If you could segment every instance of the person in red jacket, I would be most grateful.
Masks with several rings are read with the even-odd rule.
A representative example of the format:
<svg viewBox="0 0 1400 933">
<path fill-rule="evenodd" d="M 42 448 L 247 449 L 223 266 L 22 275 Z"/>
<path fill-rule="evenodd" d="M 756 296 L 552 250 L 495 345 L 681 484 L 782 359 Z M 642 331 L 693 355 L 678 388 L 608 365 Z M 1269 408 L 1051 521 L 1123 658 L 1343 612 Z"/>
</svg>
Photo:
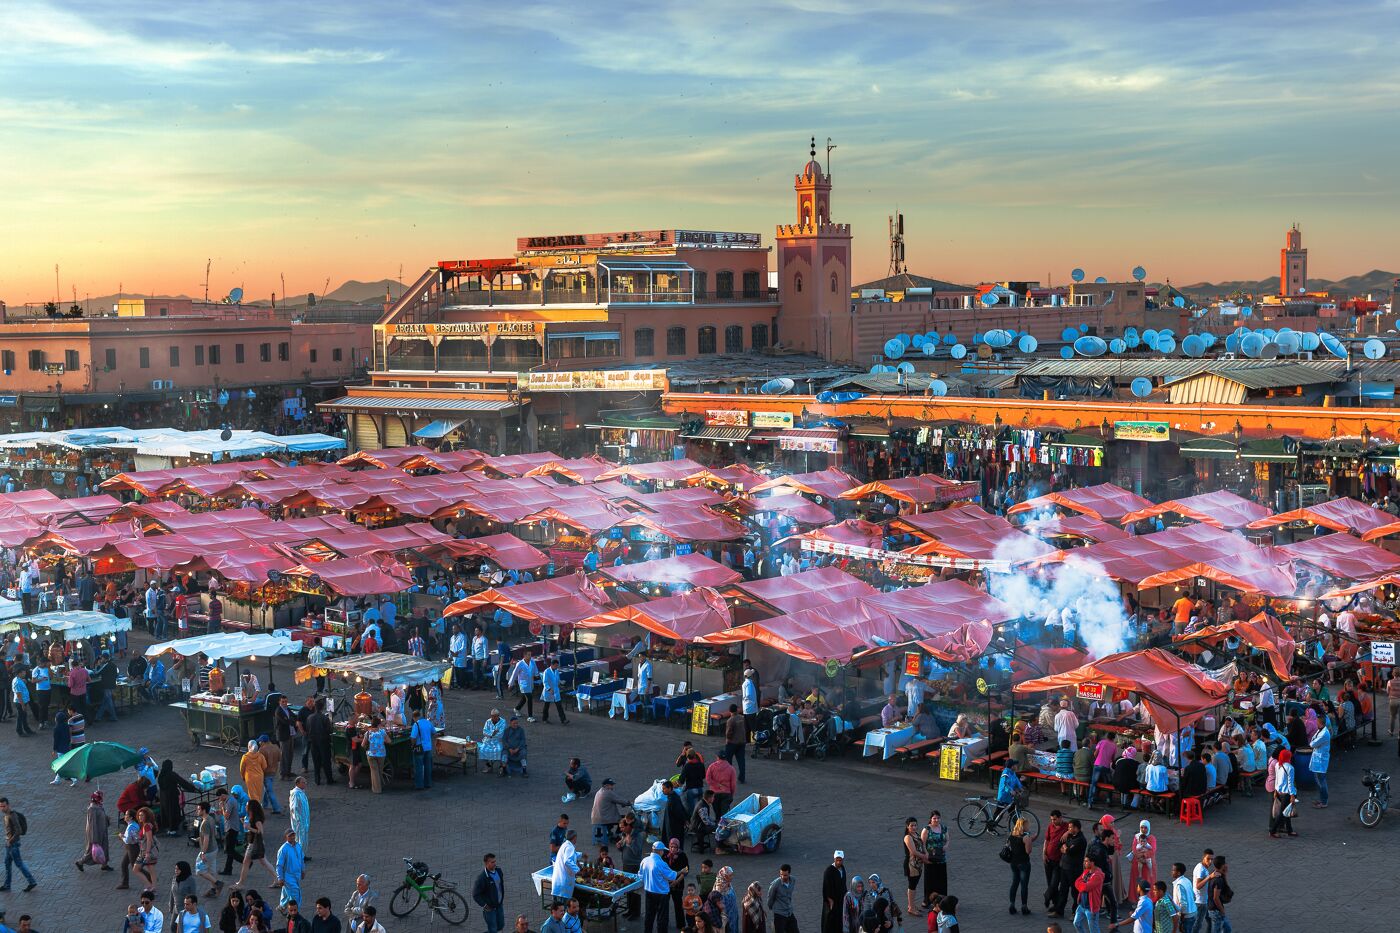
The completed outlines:
<svg viewBox="0 0 1400 933">
<path fill-rule="evenodd" d="M 1103 905 L 1103 894 L 1104 874 L 1087 856 L 1083 863 L 1083 871 L 1073 884 L 1077 893 L 1074 915 L 1075 929 L 1100 930 L 1098 918 Z"/>
<path fill-rule="evenodd" d="M 1053 904 L 1054 892 L 1059 888 L 1058 865 L 1060 854 L 1060 844 L 1067 831 L 1067 823 L 1063 820 L 1061 811 L 1053 810 L 1050 815 L 1050 820 L 1046 828 L 1046 834 L 1042 854 L 1046 885 L 1045 904 L 1048 909 Z"/>
</svg>

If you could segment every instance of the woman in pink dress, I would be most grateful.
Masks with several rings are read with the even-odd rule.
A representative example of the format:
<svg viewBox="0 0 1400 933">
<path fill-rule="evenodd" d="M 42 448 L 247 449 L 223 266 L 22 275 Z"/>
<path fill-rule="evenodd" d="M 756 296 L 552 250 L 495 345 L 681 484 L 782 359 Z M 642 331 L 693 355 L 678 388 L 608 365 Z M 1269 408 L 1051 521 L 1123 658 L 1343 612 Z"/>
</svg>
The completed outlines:
<svg viewBox="0 0 1400 933">
<path fill-rule="evenodd" d="M 1099 821 L 1099 826 L 1110 834 L 1110 841 L 1114 850 L 1110 860 L 1112 871 L 1112 886 L 1115 899 L 1120 904 L 1126 903 L 1127 889 L 1126 879 L 1122 870 L 1123 860 L 1123 847 L 1120 834 L 1116 827 L 1114 817 L 1110 814 L 1105 814 Z"/>
<path fill-rule="evenodd" d="M 1157 841 L 1152 833 L 1149 821 L 1143 820 L 1137 833 L 1130 842 L 1130 850 L 1131 868 L 1129 881 L 1131 890 L 1136 890 L 1137 882 L 1144 881 L 1150 886 L 1154 885 L 1157 879 Z"/>
</svg>

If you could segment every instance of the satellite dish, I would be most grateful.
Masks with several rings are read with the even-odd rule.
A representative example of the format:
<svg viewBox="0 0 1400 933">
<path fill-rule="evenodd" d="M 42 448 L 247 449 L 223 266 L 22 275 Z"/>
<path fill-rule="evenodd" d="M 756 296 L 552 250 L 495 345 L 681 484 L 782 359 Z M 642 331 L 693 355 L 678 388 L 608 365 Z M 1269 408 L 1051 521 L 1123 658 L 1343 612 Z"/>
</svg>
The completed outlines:
<svg viewBox="0 0 1400 933">
<path fill-rule="evenodd" d="M 1136 331 L 1130 329 L 1125 335 L 1122 341 L 1128 349 L 1134 349 L 1141 345 L 1142 339 Z"/>
<path fill-rule="evenodd" d="M 1254 331 L 1240 338 L 1239 344 L 1241 353 L 1250 358 L 1260 358 L 1263 350 L 1267 343 L 1266 338 L 1261 334 Z"/>
<path fill-rule="evenodd" d="M 1318 336 L 1321 344 L 1329 352 L 1334 356 L 1340 359 L 1347 359 L 1348 355 L 1347 348 L 1343 345 L 1339 339 L 1329 333 L 1323 332 L 1319 332 Z"/>
<path fill-rule="evenodd" d="M 909 374 L 914 372 L 915 370 L 914 364 L 904 360 L 897 365 L 896 370 L 898 373 Z"/>
<path fill-rule="evenodd" d="M 1138 336 L 1138 332 L 1136 328 L 1130 326 L 1125 329 L 1123 336 L 1125 341 Z"/>
<path fill-rule="evenodd" d="M 1272 342 L 1266 342 L 1263 347 L 1260 353 L 1260 358 L 1265 359 L 1276 359 L 1279 355 L 1279 348 L 1277 344 Z"/>
<path fill-rule="evenodd" d="M 984 341 L 988 346 L 999 349 L 1009 346 L 1012 342 L 1014 335 L 1009 331 L 999 329 L 987 332 L 984 336 Z"/>
<path fill-rule="evenodd" d="M 770 395 L 782 395 L 789 391 L 793 388 L 795 383 L 792 379 L 785 377 L 770 380 L 764 383 L 759 390 L 761 394 Z"/>
<path fill-rule="evenodd" d="M 1205 341 L 1198 335 L 1188 335 L 1182 340 L 1181 345 L 1182 352 L 1189 357 L 1196 358 L 1202 356 L 1206 348 Z"/>
<path fill-rule="evenodd" d="M 900 333 L 893 339 L 900 341 L 906 349 L 912 344 L 912 339 L 911 335 L 904 333 Z"/>
<path fill-rule="evenodd" d="M 1107 284 L 1107 279 L 1103 276 L 1098 276 L 1094 280 L 1095 284 Z"/>
<path fill-rule="evenodd" d="M 1038 346 L 1038 342 L 1036 338 L 1028 333 L 1020 337 L 1017 342 L 1017 346 L 1019 351 L 1024 354 L 1031 354 L 1035 352 Z"/>
<path fill-rule="evenodd" d="M 1112 353 L 1117 354 L 1123 353 L 1127 348 L 1127 344 L 1123 339 L 1115 338 L 1109 342 L 1109 348 Z"/>
<path fill-rule="evenodd" d="M 1140 282 L 1145 280 L 1146 276 L 1146 271 L 1143 266 L 1139 265 L 1132 270 L 1132 275 L 1134 279 Z"/>
<path fill-rule="evenodd" d="M 1151 348 L 1155 346 L 1157 339 L 1157 331 L 1153 329 L 1147 329 L 1142 332 L 1141 337 L 1141 341 L 1143 345 Z"/>
<path fill-rule="evenodd" d="M 1079 337 L 1079 332 L 1077 328 L 1071 327 L 1066 327 L 1062 332 L 1061 339 L 1066 342 L 1071 342 Z"/>
<path fill-rule="evenodd" d="M 1212 332 L 1206 331 L 1200 334 L 1207 348 L 1213 347 L 1217 341 L 1217 337 Z"/>
<path fill-rule="evenodd" d="M 1369 338 L 1363 345 L 1363 354 L 1368 359 L 1375 360 L 1383 358 L 1386 354 L 1386 346 L 1385 342 L 1377 338 Z"/>
<path fill-rule="evenodd" d="M 947 395 L 948 387 L 944 381 L 938 379 L 930 380 L 928 387 L 929 394 L 940 397 Z"/>
<path fill-rule="evenodd" d="M 1077 283 L 1082 282 L 1085 278 L 1085 271 L 1081 268 L 1074 268 L 1071 273 L 1072 280 Z"/>
<path fill-rule="evenodd" d="M 883 348 L 884 356 L 888 359 L 898 359 L 903 356 L 905 349 L 904 343 L 898 339 L 894 338 L 886 341 Z"/>
<path fill-rule="evenodd" d="M 1177 344 L 1175 338 L 1169 335 L 1164 336 L 1159 334 L 1155 347 L 1158 352 L 1165 354 L 1169 354 L 1175 351 Z"/>
<path fill-rule="evenodd" d="M 1271 341 L 1275 339 L 1278 333 L 1272 328 L 1264 328 L 1260 331 L 1266 339 Z"/>
<path fill-rule="evenodd" d="M 1242 317 L 1252 317 L 1253 311 L 1252 306 L 1242 306 L 1240 309 L 1240 313 Z"/>
<path fill-rule="evenodd" d="M 1275 342 L 1281 355 L 1295 355 L 1300 351 L 1302 342 L 1301 337 L 1297 332 L 1289 331 L 1287 332 L 1281 332 L 1276 336 Z"/>
<path fill-rule="evenodd" d="M 1174 336 L 1174 331 L 1169 328 L 1158 329 L 1157 334 L 1159 339 L 1164 336 Z"/>
<path fill-rule="evenodd" d="M 943 336 L 943 344 L 950 346 L 957 344 L 958 340 L 956 336 L 952 331 Z"/>
<path fill-rule="evenodd" d="M 244 295 L 244 290 L 240 287 L 235 287 L 228 293 L 228 303 L 233 304 L 240 304 Z"/>
<path fill-rule="evenodd" d="M 232 431 L 228 427 L 224 427 L 221 431 L 219 436 L 222 441 L 226 442 L 232 439 Z"/>
<path fill-rule="evenodd" d="M 1130 390 L 1135 397 L 1142 398 L 1147 397 L 1152 391 L 1153 387 L 1151 382 L 1148 378 L 1142 377 L 1138 377 L 1133 379 L 1130 385 Z"/>
<path fill-rule="evenodd" d="M 921 333 L 917 334 L 914 334 L 912 338 L 911 345 L 916 348 L 922 348 L 927 343 L 927 339 L 925 335 Z"/>
<path fill-rule="evenodd" d="M 1227 353 L 1236 353 L 1240 351 L 1241 334 L 1237 333 L 1232 333 L 1226 337 L 1225 344 L 1225 349 Z"/>
<path fill-rule="evenodd" d="M 1063 346 L 1061 349 L 1060 354 L 1062 358 L 1067 360 L 1073 358 L 1074 354 L 1074 350 L 1069 346 Z"/>
<path fill-rule="evenodd" d="M 921 350 L 926 357 L 932 357 L 936 355 L 938 350 L 938 344 L 931 342 L 927 342 L 922 345 Z"/>
<path fill-rule="evenodd" d="M 975 332 L 972 339 L 972 344 L 977 345 L 983 343 L 985 335 L 981 332 Z"/>
<path fill-rule="evenodd" d="M 978 358 L 984 360 L 989 359 L 993 356 L 992 348 L 985 344 L 977 346 L 977 352 Z"/>
<path fill-rule="evenodd" d="M 1186 299 L 1182 296 L 1178 295 L 1173 298 L 1172 302 L 1175 307 L 1184 308 L 1186 304 Z"/>
<path fill-rule="evenodd" d="M 982 295 L 981 302 L 986 306 L 990 307 L 998 303 L 999 297 L 990 291 Z"/>
<path fill-rule="evenodd" d="M 955 343 L 950 350 L 950 356 L 954 359 L 962 359 L 966 357 L 967 353 L 967 349 L 962 343 Z"/>
<path fill-rule="evenodd" d="M 1081 323 L 1078 328 L 1081 334 L 1087 334 L 1089 326 L 1087 323 Z"/>
<path fill-rule="evenodd" d="M 1080 355 L 1088 357 L 1096 357 L 1102 355 L 1107 349 L 1107 344 L 1100 337 L 1087 335 L 1079 338 L 1073 344 L 1074 351 Z"/>
<path fill-rule="evenodd" d="M 1300 333 L 1301 349 L 1308 352 L 1316 351 L 1320 346 L 1320 341 L 1316 333 L 1308 332 Z"/>
</svg>

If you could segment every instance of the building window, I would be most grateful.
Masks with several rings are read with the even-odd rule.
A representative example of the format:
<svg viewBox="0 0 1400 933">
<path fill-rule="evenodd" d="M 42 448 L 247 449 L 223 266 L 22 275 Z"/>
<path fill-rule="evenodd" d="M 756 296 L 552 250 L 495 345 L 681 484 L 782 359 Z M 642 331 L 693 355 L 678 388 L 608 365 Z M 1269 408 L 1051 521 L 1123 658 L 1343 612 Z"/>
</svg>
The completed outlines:
<svg viewBox="0 0 1400 933">
<path fill-rule="evenodd" d="M 613 358 L 621 356 L 620 342 L 620 338 L 594 339 L 586 340 L 585 349 L 585 356 L 591 358 Z"/>
<path fill-rule="evenodd" d="M 751 349 L 757 351 L 766 349 L 768 345 L 769 331 L 768 326 L 764 324 L 753 324 L 751 330 Z"/>
<path fill-rule="evenodd" d="M 139 366 L 143 369 L 150 369 L 150 347 L 141 347 L 139 350 Z"/>
<path fill-rule="evenodd" d="M 194 365 L 201 366 L 205 364 L 205 349 L 204 345 L 196 345 L 194 349 Z"/>
<path fill-rule="evenodd" d="M 1 367 L 6 375 L 13 373 L 15 366 L 16 358 L 13 350 L 0 351 L 0 363 L 4 364 Z"/>
<path fill-rule="evenodd" d="M 318 350 L 315 348 L 311 348 L 309 351 L 309 362 L 315 364 L 318 360 Z"/>
<path fill-rule="evenodd" d="M 634 357 L 649 357 L 654 356 L 654 330 L 650 328 L 641 328 L 634 331 Z"/>
<path fill-rule="evenodd" d="M 725 331 L 725 353 L 737 353 L 742 352 L 743 347 L 742 326 L 738 325 L 729 325 Z"/>
<path fill-rule="evenodd" d="M 707 281 L 708 277 L 707 272 L 699 271 L 695 271 L 692 275 L 692 279 L 694 291 L 694 297 L 698 300 L 706 298 Z"/>
<path fill-rule="evenodd" d="M 716 273 L 716 280 L 715 297 L 718 299 L 732 299 L 734 296 L 733 273 L 728 271 Z"/>
<path fill-rule="evenodd" d="M 45 351 L 36 349 L 28 352 L 28 366 L 31 371 L 42 371 L 45 365 Z"/>
<path fill-rule="evenodd" d="M 117 367 L 117 354 L 115 348 L 106 348 L 104 352 L 104 363 L 107 371 L 115 371 Z"/>
<path fill-rule="evenodd" d="M 243 364 L 245 361 L 245 348 L 243 344 L 240 343 L 235 345 L 235 364 Z"/>
<path fill-rule="evenodd" d="M 760 296 L 760 273 L 757 271 L 747 271 L 743 273 L 743 297 L 746 299 L 758 299 Z"/>
<path fill-rule="evenodd" d="M 77 372 L 80 368 L 79 351 L 70 349 L 65 351 L 65 369 L 70 372 Z"/>
<path fill-rule="evenodd" d="M 210 365 L 219 365 L 221 362 L 221 345 L 210 345 L 208 348 L 208 361 Z"/>
<path fill-rule="evenodd" d="M 672 356 L 682 356 L 686 354 L 686 329 L 683 327 L 672 327 L 667 330 L 667 355 Z"/>
<path fill-rule="evenodd" d="M 169 349 L 169 365 L 172 367 L 179 367 L 180 363 L 180 355 L 178 346 L 171 346 Z"/>
<path fill-rule="evenodd" d="M 259 349 L 260 361 L 265 363 L 271 361 L 271 343 L 261 343 Z"/>
<path fill-rule="evenodd" d="M 278 357 L 279 361 L 285 362 L 289 361 L 289 343 L 285 342 L 281 342 L 278 346 Z"/>
<path fill-rule="evenodd" d="M 1094 303 L 1094 296 L 1085 294 L 1074 294 L 1074 306 L 1092 306 Z"/>
<path fill-rule="evenodd" d="M 801 274 L 797 273 L 794 277 L 794 288 L 796 293 L 801 293 L 803 288 L 803 280 Z"/>
<path fill-rule="evenodd" d="M 717 352 L 717 329 L 713 326 L 703 326 L 698 329 L 697 338 L 697 353 L 704 355 L 713 354 Z"/>
<path fill-rule="evenodd" d="M 333 362 L 343 362 L 343 352 L 342 348 L 333 348 Z"/>
<path fill-rule="evenodd" d="M 838 290 L 838 278 L 837 274 L 833 272 L 830 277 L 830 290 L 834 295 Z"/>
</svg>

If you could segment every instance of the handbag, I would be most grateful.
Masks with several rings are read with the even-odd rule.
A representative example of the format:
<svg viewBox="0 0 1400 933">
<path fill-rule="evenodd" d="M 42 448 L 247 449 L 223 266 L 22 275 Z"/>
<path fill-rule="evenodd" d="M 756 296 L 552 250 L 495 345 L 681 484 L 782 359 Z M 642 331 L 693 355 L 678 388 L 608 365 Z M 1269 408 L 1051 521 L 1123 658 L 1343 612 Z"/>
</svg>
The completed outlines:
<svg viewBox="0 0 1400 933">
<path fill-rule="evenodd" d="M 1285 807 L 1282 812 L 1283 817 L 1291 819 L 1296 815 L 1296 798 L 1293 798 Z"/>
<path fill-rule="evenodd" d="M 1013 858 L 1010 841 L 1008 840 L 999 852 L 998 856 L 1003 862 L 1010 863 Z"/>
<path fill-rule="evenodd" d="M 100 865 L 107 865 L 107 855 L 105 850 L 99 845 L 95 843 L 90 848 L 89 855 L 92 861 Z"/>
</svg>

